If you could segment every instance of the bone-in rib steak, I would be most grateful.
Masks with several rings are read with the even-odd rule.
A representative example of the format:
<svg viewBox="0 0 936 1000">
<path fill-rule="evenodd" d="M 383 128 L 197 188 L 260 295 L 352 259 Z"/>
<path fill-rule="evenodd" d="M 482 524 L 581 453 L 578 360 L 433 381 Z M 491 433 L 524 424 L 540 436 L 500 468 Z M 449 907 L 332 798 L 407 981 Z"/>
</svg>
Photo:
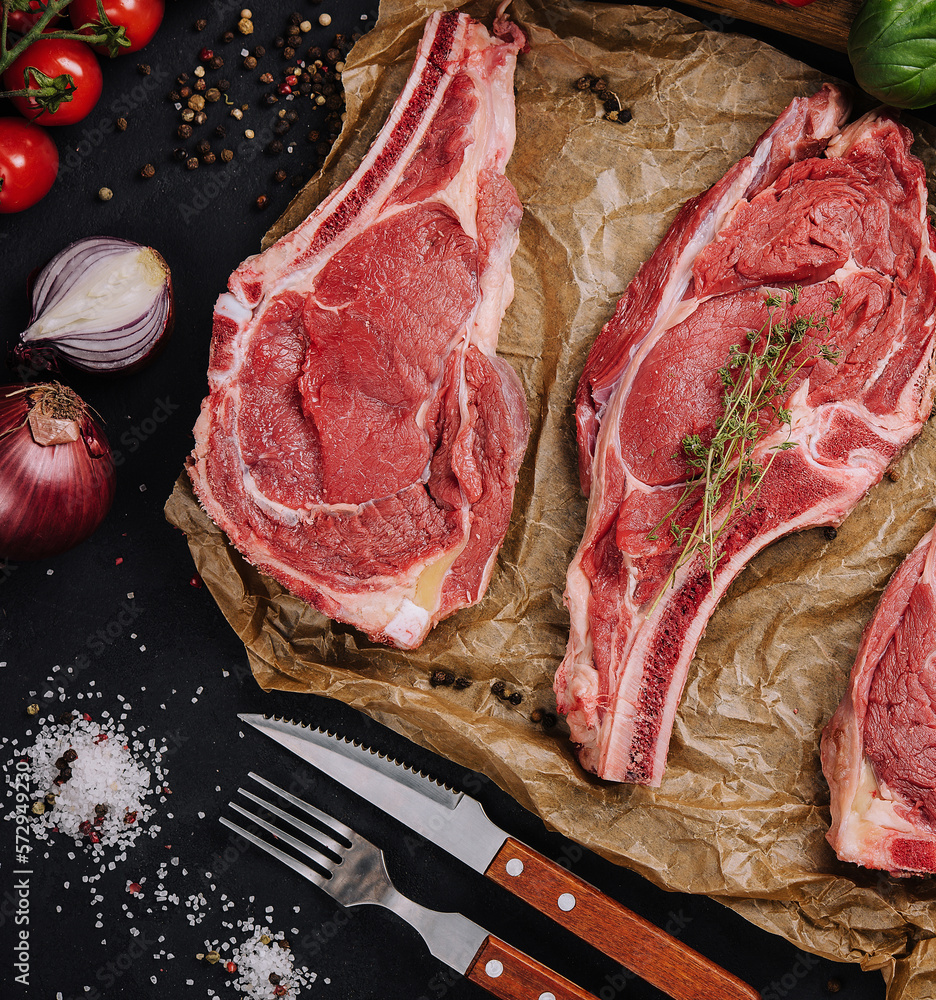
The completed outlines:
<svg viewBox="0 0 936 1000">
<path fill-rule="evenodd" d="M 593 346 L 578 389 L 576 407 L 581 479 L 590 498 L 584 537 L 567 575 L 566 600 L 571 613 L 571 635 L 554 685 L 583 766 L 605 778 L 653 785 L 661 782 L 671 729 L 691 658 L 719 598 L 751 557 L 776 538 L 807 526 L 839 523 L 920 429 L 931 408 L 934 389 L 931 367 L 936 286 L 923 167 L 909 152 L 910 133 L 883 112 L 871 114 L 840 131 L 848 109 L 838 90 L 827 85 L 811 98 L 795 100 L 745 157 L 709 190 L 684 205 L 656 251 L 638 272 Z M 812 353 L 781 404 L 789 410 L 789 426 L 764 415 L 754 459 L 769 468 L 751 502 L 736 509 L 724 499 L 714 508 L 713 523 L 725 522 L 713 559 L 698 554 L 674 570 L 682 549 L 669 531 L 650 531 L 675 508 L 692 474 L 682 443 L 689 434 L 710 441 L 722 406 L 721 367 L 748 332 L 765 330 L 768 295 L 783 299 L 788 317 L 830 316 L 822 341 L 842 351 L 838 365 Z M 702 500 L 686 503 L 675 517 L 681 527 L 694 523 Z M 790 450 L 773 450 L 788 440 L 796 443 Z"/>
<path fill-rule="evenodd" d="M 509 520 L 515 484 L 530 428 L 525 399 L 515 372 L 495 354 L 500 322 L 513 294 L 510 266 L 523 210 L 503 172 L 514 143 L 513 73 L 525 36 L 499 13 L 492 33 L 465 14 L 437 13 L 429 19 L 411 74 L 387 121 L 356 172 L 291 233 L 238 268 L 216 304 L 209 370 L 210 395 L 203 401 L 189 473 L 201 504 L 247 559 L 330 617 L 354 625 L 376 640 L 413 649 L 439 620 L 483 597 Z"/>
<path fill-rule="evenodd" d="M 824 730 L 821 742 L 822 768 L 830 786 L 832 825 L 827 838 L 842 860 L 900 875 L 936 873 L 936 628 L 936 530 L 931 530 L 907 557 L 890 580 L 863 635 L 846 694 Z"/>
</svg>

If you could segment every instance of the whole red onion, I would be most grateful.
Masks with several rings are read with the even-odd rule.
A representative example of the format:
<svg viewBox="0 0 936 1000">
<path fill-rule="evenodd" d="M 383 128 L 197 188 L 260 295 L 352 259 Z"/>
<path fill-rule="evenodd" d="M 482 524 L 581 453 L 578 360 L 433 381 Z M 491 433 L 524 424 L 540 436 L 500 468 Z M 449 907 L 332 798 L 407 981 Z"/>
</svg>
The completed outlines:
<svg viewBox="0 0 936 1000">
<path fill-rule="evenodd" d="M 112 505 L 115 489 L 115 469 L 108 441 L 86 404 L 74 391 L 56 382 L 32 386 L 0 386 L 0 558 L 18 560 L 35 559 L 63 552 L 88 537 L 96 529 Z"/>
</svg>

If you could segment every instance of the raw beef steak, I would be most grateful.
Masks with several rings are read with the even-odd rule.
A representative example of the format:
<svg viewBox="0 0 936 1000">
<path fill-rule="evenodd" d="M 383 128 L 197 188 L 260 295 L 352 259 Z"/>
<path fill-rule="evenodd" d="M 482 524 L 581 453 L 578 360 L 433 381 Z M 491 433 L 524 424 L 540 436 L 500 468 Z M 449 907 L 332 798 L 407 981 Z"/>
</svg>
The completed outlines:
<svg viewBox="0 0 936 1000">
<path fill-rule="evenodd" d="M 933 313 L 936 289 L 923 167 L 908 151 L 911 135 L 882 110 L 839 130 L 848 112 L 840 91 L 828 85 L 809 99 L 796 99 L 746 156 L 709 190 L 685 204 L 652 257 L 640 269 L 591 350 L 575 399 L 581 478 L 590 498 L 583 540 L 567 574 L 566 601 L 571 613 L 571 635 L 554 687 L 584 767 L 607 779 L 659 785 L 671 731 L 690 661 L 719 598 L 751 557 L 777 537 L 808 526 L 839 523 L 920 429 L 932 406 Z M 686 483 L 694 476 L 682 444 L 689 434 L 709 442 L 723 408 L 721 375 L 731 348 L 768 324 L 768 294 L 779 300 L 784 321 L 829 316 L 828 330 L 808 334 L 796 358 L 805 362 L 781 403 L 790 410 L 788 426 L 764 410 L 753 458 L 762 466 L 774 462 L 750 501 L 736 509 L 723 495 L 712 506 L 712 524 L 725 526 L 712 556 L 679 561 L 681 551 L 665 518 L 673 511 L 677 528 L 691 528 L 702 508 L 701 487 L 680 505 Z M 839 364 L 821 358 L 820 346 L 831 343 L 842 352 Z"/>
<path fill-rule="evenodd" d="M 823 732 L 821 743 L 822 768 L 830 786 L 832 825 L 827 837 L 840 859 L 899 875 L 936 873 L 936 531 L 931 530 L 899 567 L 886 588 L 863 635 L 846 694 Z"/>
<path fill-rule="evenodd" d="M 199 501 L 247 559 L 327 615 L 401 648 L 415 648 L 437 621 L 482 598 L 509 521 L 515 483 L 530 429 L 525 399 L 514 370 L 495 354 L 500 322 L 514 291 L 509 267 L 523 210 L 503 171 L 514 144 L 513 73 L 525 36 L 499 13 L 492 33 L 465 14 L 437 13 L 429 19 L 411 74 L 386 123 L 355 174 L 294 231 L 238 268 L 216 304 L 209 371 L 210 394 L 202 404 L 189 471 Z"/>
</svg>

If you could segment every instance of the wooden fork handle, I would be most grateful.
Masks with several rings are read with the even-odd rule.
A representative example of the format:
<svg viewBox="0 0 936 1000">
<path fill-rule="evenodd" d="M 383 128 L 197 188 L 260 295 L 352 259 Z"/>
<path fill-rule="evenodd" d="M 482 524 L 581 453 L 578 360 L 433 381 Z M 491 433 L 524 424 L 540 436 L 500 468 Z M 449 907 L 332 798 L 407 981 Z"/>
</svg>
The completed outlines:
<svg viewBox="0 0 936 1000">
<path fill-rule="evenodd" d="M 526 845 L 508 837 L 484 874 L 491 879 L 676 1000 L 759 1000 L 759 993 L 723 968 Z"/>
<path fill-rule="evenodd" d="M 567 979 L 496 937 L 490 934 L 484 941 L 465 974 L 469 979 L 503 1000 L 596 1000 L 594 995 L 585 991 Z"/>
</svg>

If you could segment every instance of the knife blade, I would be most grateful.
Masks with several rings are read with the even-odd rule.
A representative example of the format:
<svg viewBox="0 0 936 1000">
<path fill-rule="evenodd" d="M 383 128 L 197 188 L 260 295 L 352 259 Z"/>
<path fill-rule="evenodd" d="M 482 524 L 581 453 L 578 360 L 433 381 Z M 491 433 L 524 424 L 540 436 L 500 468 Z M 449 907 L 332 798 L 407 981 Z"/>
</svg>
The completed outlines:
<svg viewBox="0 0 936 1000">
<path fill-rule="evenodd" d="M 278 742 L 282 746 L 526 902 L 676 1000 L 760 1000 L 756 990 L 720 966 L 527 845 L 515 839 L 488 818 L 480 802 L 463 792 L 457 792 L 371 749 L 297 722 L 243 713 L 239 718 Z"/>
</svg>

